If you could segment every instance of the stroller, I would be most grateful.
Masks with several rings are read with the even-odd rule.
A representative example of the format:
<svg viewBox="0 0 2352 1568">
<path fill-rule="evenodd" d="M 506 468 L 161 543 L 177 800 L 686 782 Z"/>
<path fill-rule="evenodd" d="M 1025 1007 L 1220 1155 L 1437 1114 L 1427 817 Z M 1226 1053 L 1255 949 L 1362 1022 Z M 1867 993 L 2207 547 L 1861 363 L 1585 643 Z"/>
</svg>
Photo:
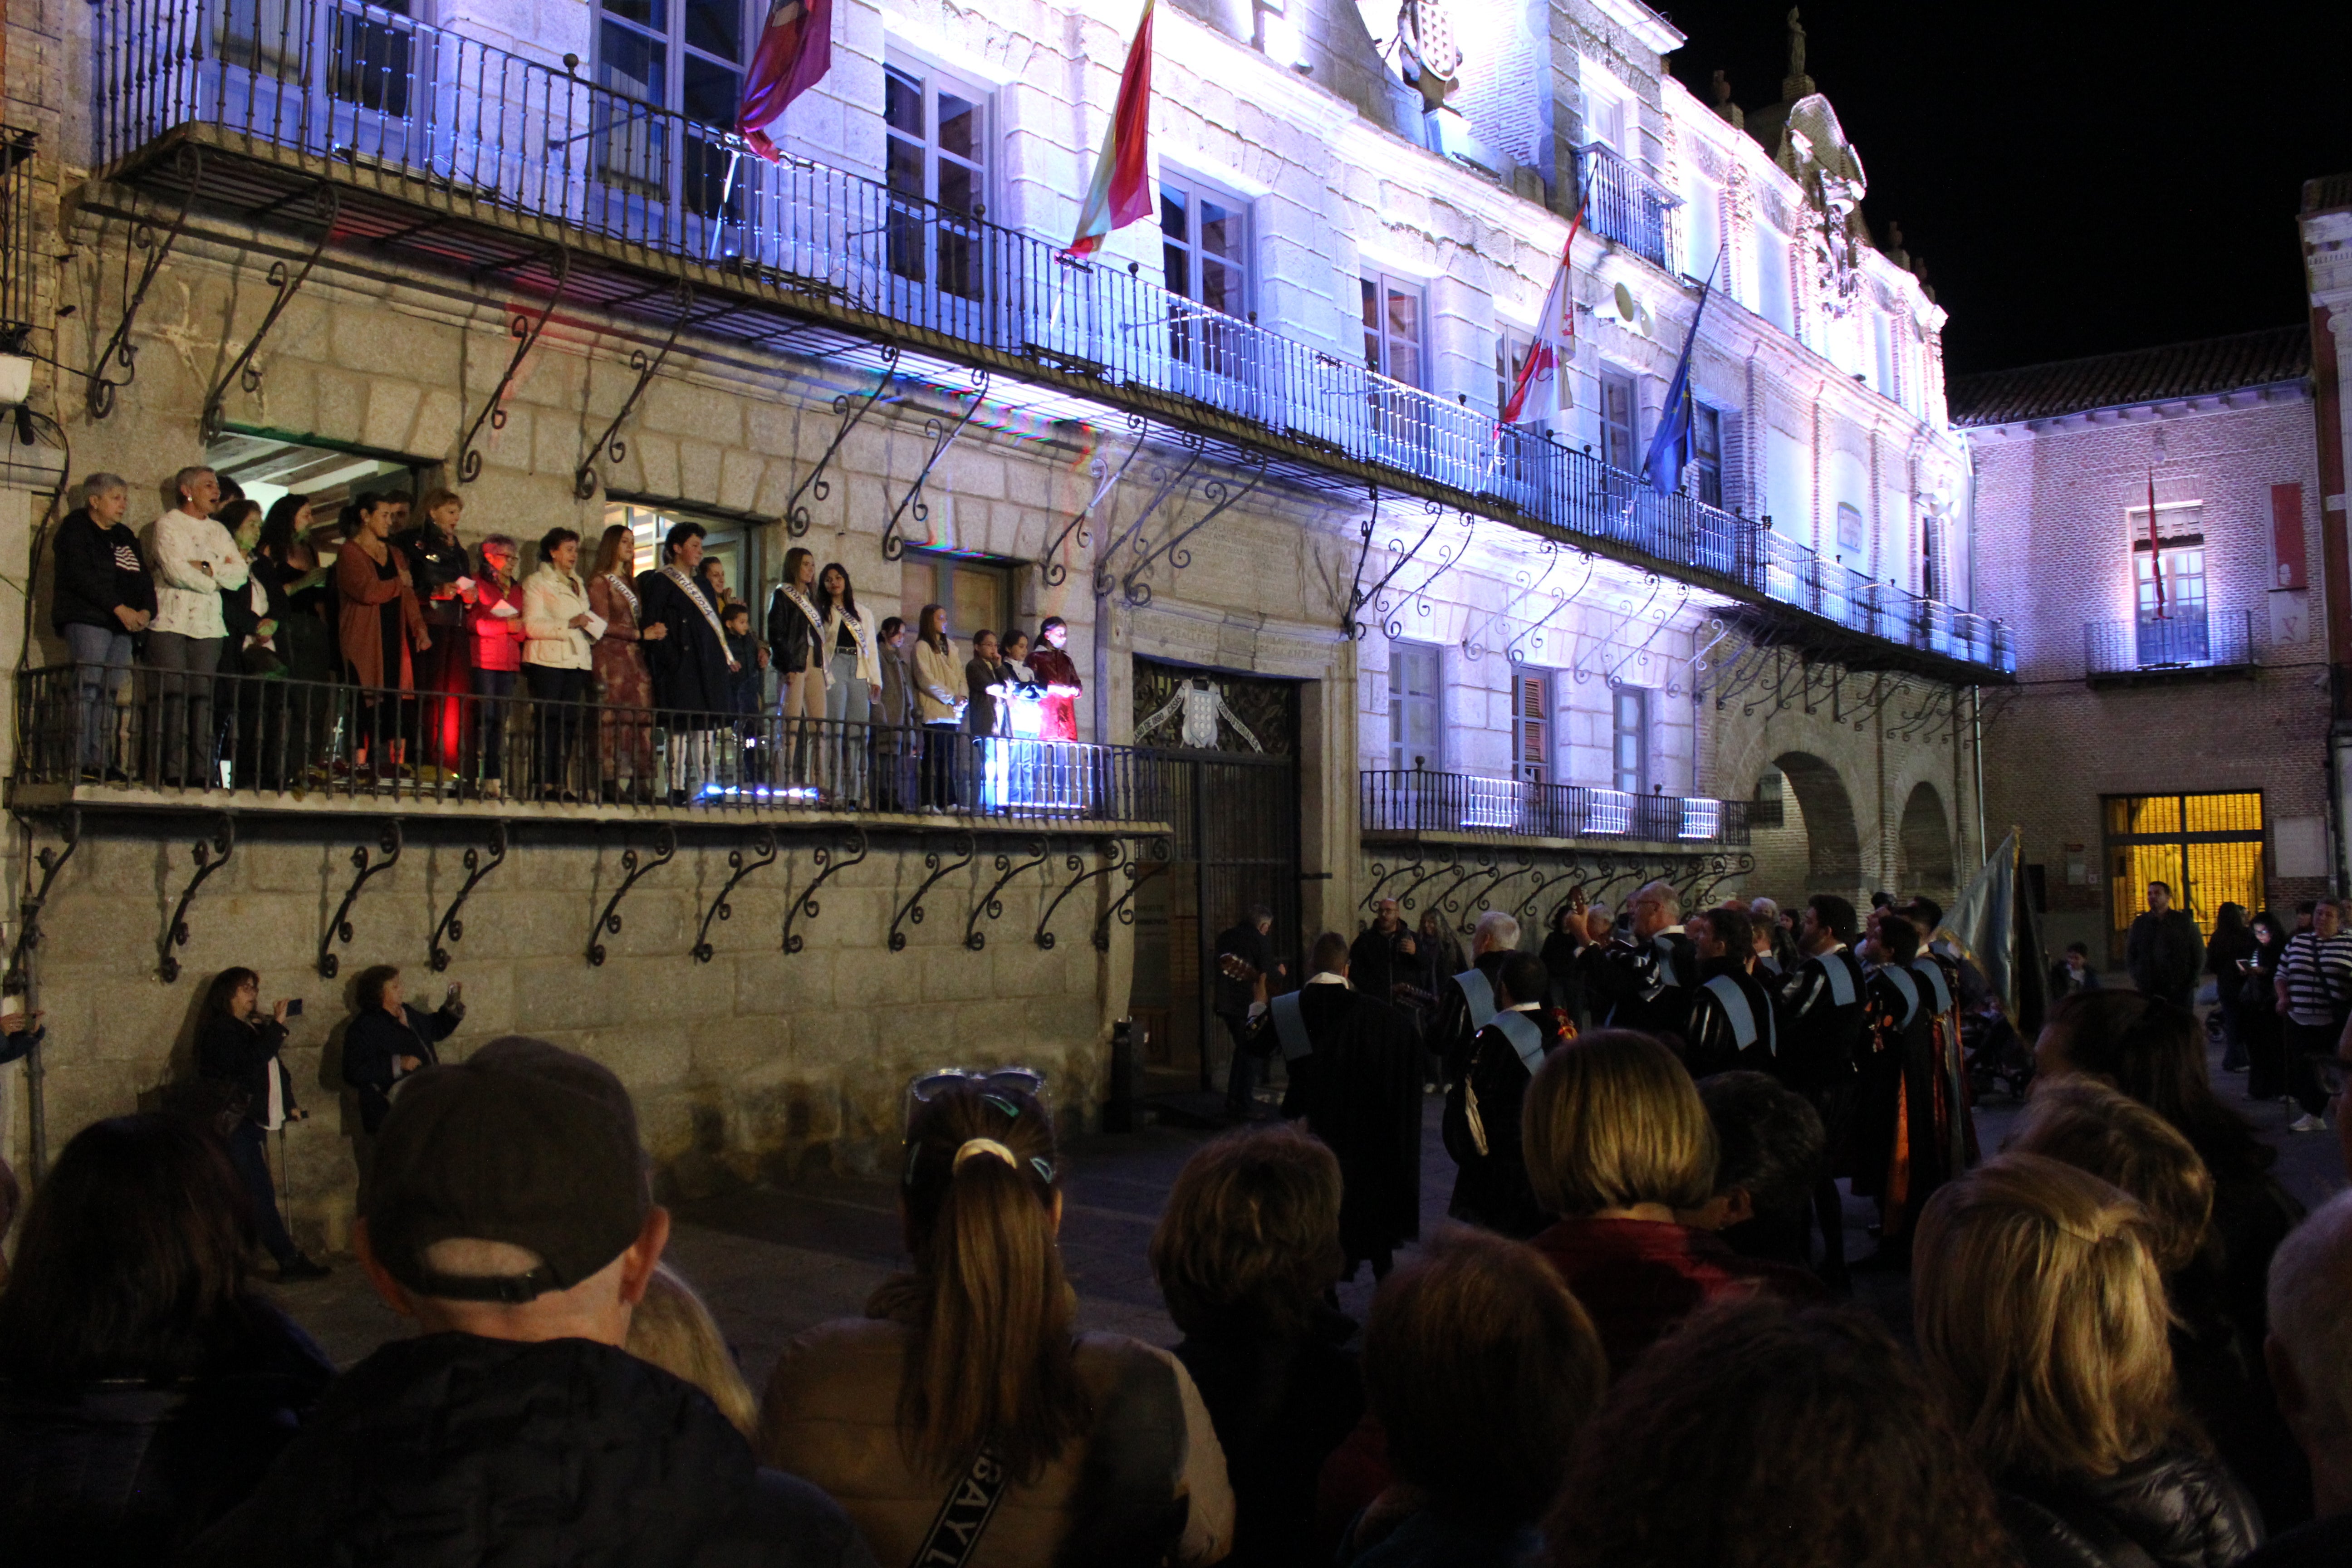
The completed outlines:
<svg viewBox="0 0 2352 1568">
<path fill-rule="evenodd" d="M 1980 1102 L 1998 1086 L 2013 1102 L 2023 1102 L 2036 1073 L 2032 1044 L 2023 1039 L 1998 1001 L 1990 1000 L 1963 1015 L 1961 1030 L 1964 1062 L 1973 1097 Z"/>
</svg>

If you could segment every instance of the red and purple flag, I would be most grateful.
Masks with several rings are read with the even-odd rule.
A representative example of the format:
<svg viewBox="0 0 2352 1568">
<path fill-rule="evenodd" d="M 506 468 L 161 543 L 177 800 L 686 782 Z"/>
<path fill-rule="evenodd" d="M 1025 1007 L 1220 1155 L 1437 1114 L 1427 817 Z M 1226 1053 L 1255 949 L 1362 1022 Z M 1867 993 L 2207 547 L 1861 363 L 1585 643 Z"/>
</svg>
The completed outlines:
<svg viewBox="0 0 2352 1568">
<path fill-rule="evenodd" d="M 831 59 L 831 0 L 775 0 L 769 12 L 747 77 L 736 128 L 759 155 L 773 162 L 782 156 L 768 132 L 795 99 L 816 84 L 828 71 Z"/>
<path fill-rule="evenodd" d="M 1555 386 L 1573 352 L 1574 330 L 1571 267 L 1573 247 L 1585 208 L 1580 204 L 1573 217 L 1558 270 L 1546 294 L 1535 329 L 1533 341 L 1497 422 L 1507 426 L 1557 411 L 1556 395 L 1549 407 L 1529 409 L 1529 393 L 1538 385 Z"/>
<path fill-rule="evenodd" d="M 1073 239 L 1064 254 L 1081 257 L 1098 250 L 1108 235 L 1125 225 L 1149 216 L 1152 211 L 1149 137 L 1154 0 L 1147 0 L 1126 60 L 1114 110 Z"/>
</svg>

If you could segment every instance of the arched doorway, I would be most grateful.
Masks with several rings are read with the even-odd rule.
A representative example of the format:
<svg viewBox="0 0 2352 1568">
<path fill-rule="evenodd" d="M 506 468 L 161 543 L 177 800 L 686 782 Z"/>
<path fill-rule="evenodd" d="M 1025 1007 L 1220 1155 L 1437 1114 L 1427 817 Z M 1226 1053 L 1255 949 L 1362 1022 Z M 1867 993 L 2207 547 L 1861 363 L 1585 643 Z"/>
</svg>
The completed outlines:
<svg viewBox="0 0 2352 1568">
<path fill-rule="evenodd" d="M 1923 781 L 1914 786 L 1906 802 L 1899 826 L 1899 886 L 1904 892 L 1924 893 L 1943 902 L 1949 902 L 1957 889 L 1951 834 L 1940 795 L 1933 784 Z"/>
<path fill-rule="evenodd" d="M 1815 892 L 1833 893 L 1852 899 L 1863 893 L 1861 847 L 1852 799 L 1835 768 L 1813 754 L 1791 752 L 1775 757 L 1759 782 L 1759 799 L 1780 799 L 1780 826 L 1769 826 L 1769 810 L 1750 835 L 1758 866 L 1747 880 L 1749 889 L 1792 904 Z"/>
</svg>

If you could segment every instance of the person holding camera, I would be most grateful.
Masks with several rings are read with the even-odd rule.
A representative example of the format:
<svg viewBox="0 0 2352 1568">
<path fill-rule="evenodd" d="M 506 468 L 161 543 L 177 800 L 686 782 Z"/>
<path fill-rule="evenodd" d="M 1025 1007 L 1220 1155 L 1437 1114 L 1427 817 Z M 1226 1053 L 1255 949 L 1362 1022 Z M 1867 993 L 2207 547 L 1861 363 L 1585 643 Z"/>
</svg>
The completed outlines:
<svg viewBox="0 0 2352 1568">
<path fill-rule="evenodd" d="M 258 974 L 249 968 L 231 967 L 215 977 L 200 1013 L 195 1050 L 200 1079 L 219 1094 L 218 1122 L 226 1135 L 232 1162 L 249 1193 L 258 1235 L 277 1263 L 280 1281 L 324 1279 L 331 1270 L 302 1254 L 290 1237 L 281 1215 L 267 1151 L 268 1134 L 309 1115 L 295 1103 L 291 1076 L 279 1056 L 289 1033 L 286 1020 L 297 1004 L 281 999 L 268 1015 L 258 1011 Z"/>
<path fill-rule="evenodd" d="M 404 1003 L 398 967 L 380 964 L 363 971 L 353 985 L 358 1010 L 346 1033 L 342 1066 L 343 1080 L 357 1091 L 365 1150 L 390 1110 L 394 1086 L 407 1076 L 438 1061 L 436 1044 L 453 1033 L 466 1014 L 458 982 L 451 984 L 438 1011 L 430 1014 Z"/>
</svg>

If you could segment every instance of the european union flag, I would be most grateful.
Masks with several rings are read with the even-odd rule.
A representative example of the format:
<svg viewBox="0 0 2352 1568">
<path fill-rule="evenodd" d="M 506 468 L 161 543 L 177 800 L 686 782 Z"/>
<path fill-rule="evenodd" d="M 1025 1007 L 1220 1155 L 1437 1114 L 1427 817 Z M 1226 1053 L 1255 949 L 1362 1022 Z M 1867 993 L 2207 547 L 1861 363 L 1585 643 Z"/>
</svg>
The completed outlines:
<svg viewBox="0 0 2352 1568">
<path fill-rule="evenodd" d="M 1684 452 L 1693 422 L 1689 380 L 1696 339 L 1722 253 L 1719 249 L 1717 260 L 1705 283 L 1665 401 L 1665 405 L 1643 467 L 1652 487 L 1661 497 L 1675 494 L 1684 460 Z"/>
</svg>

